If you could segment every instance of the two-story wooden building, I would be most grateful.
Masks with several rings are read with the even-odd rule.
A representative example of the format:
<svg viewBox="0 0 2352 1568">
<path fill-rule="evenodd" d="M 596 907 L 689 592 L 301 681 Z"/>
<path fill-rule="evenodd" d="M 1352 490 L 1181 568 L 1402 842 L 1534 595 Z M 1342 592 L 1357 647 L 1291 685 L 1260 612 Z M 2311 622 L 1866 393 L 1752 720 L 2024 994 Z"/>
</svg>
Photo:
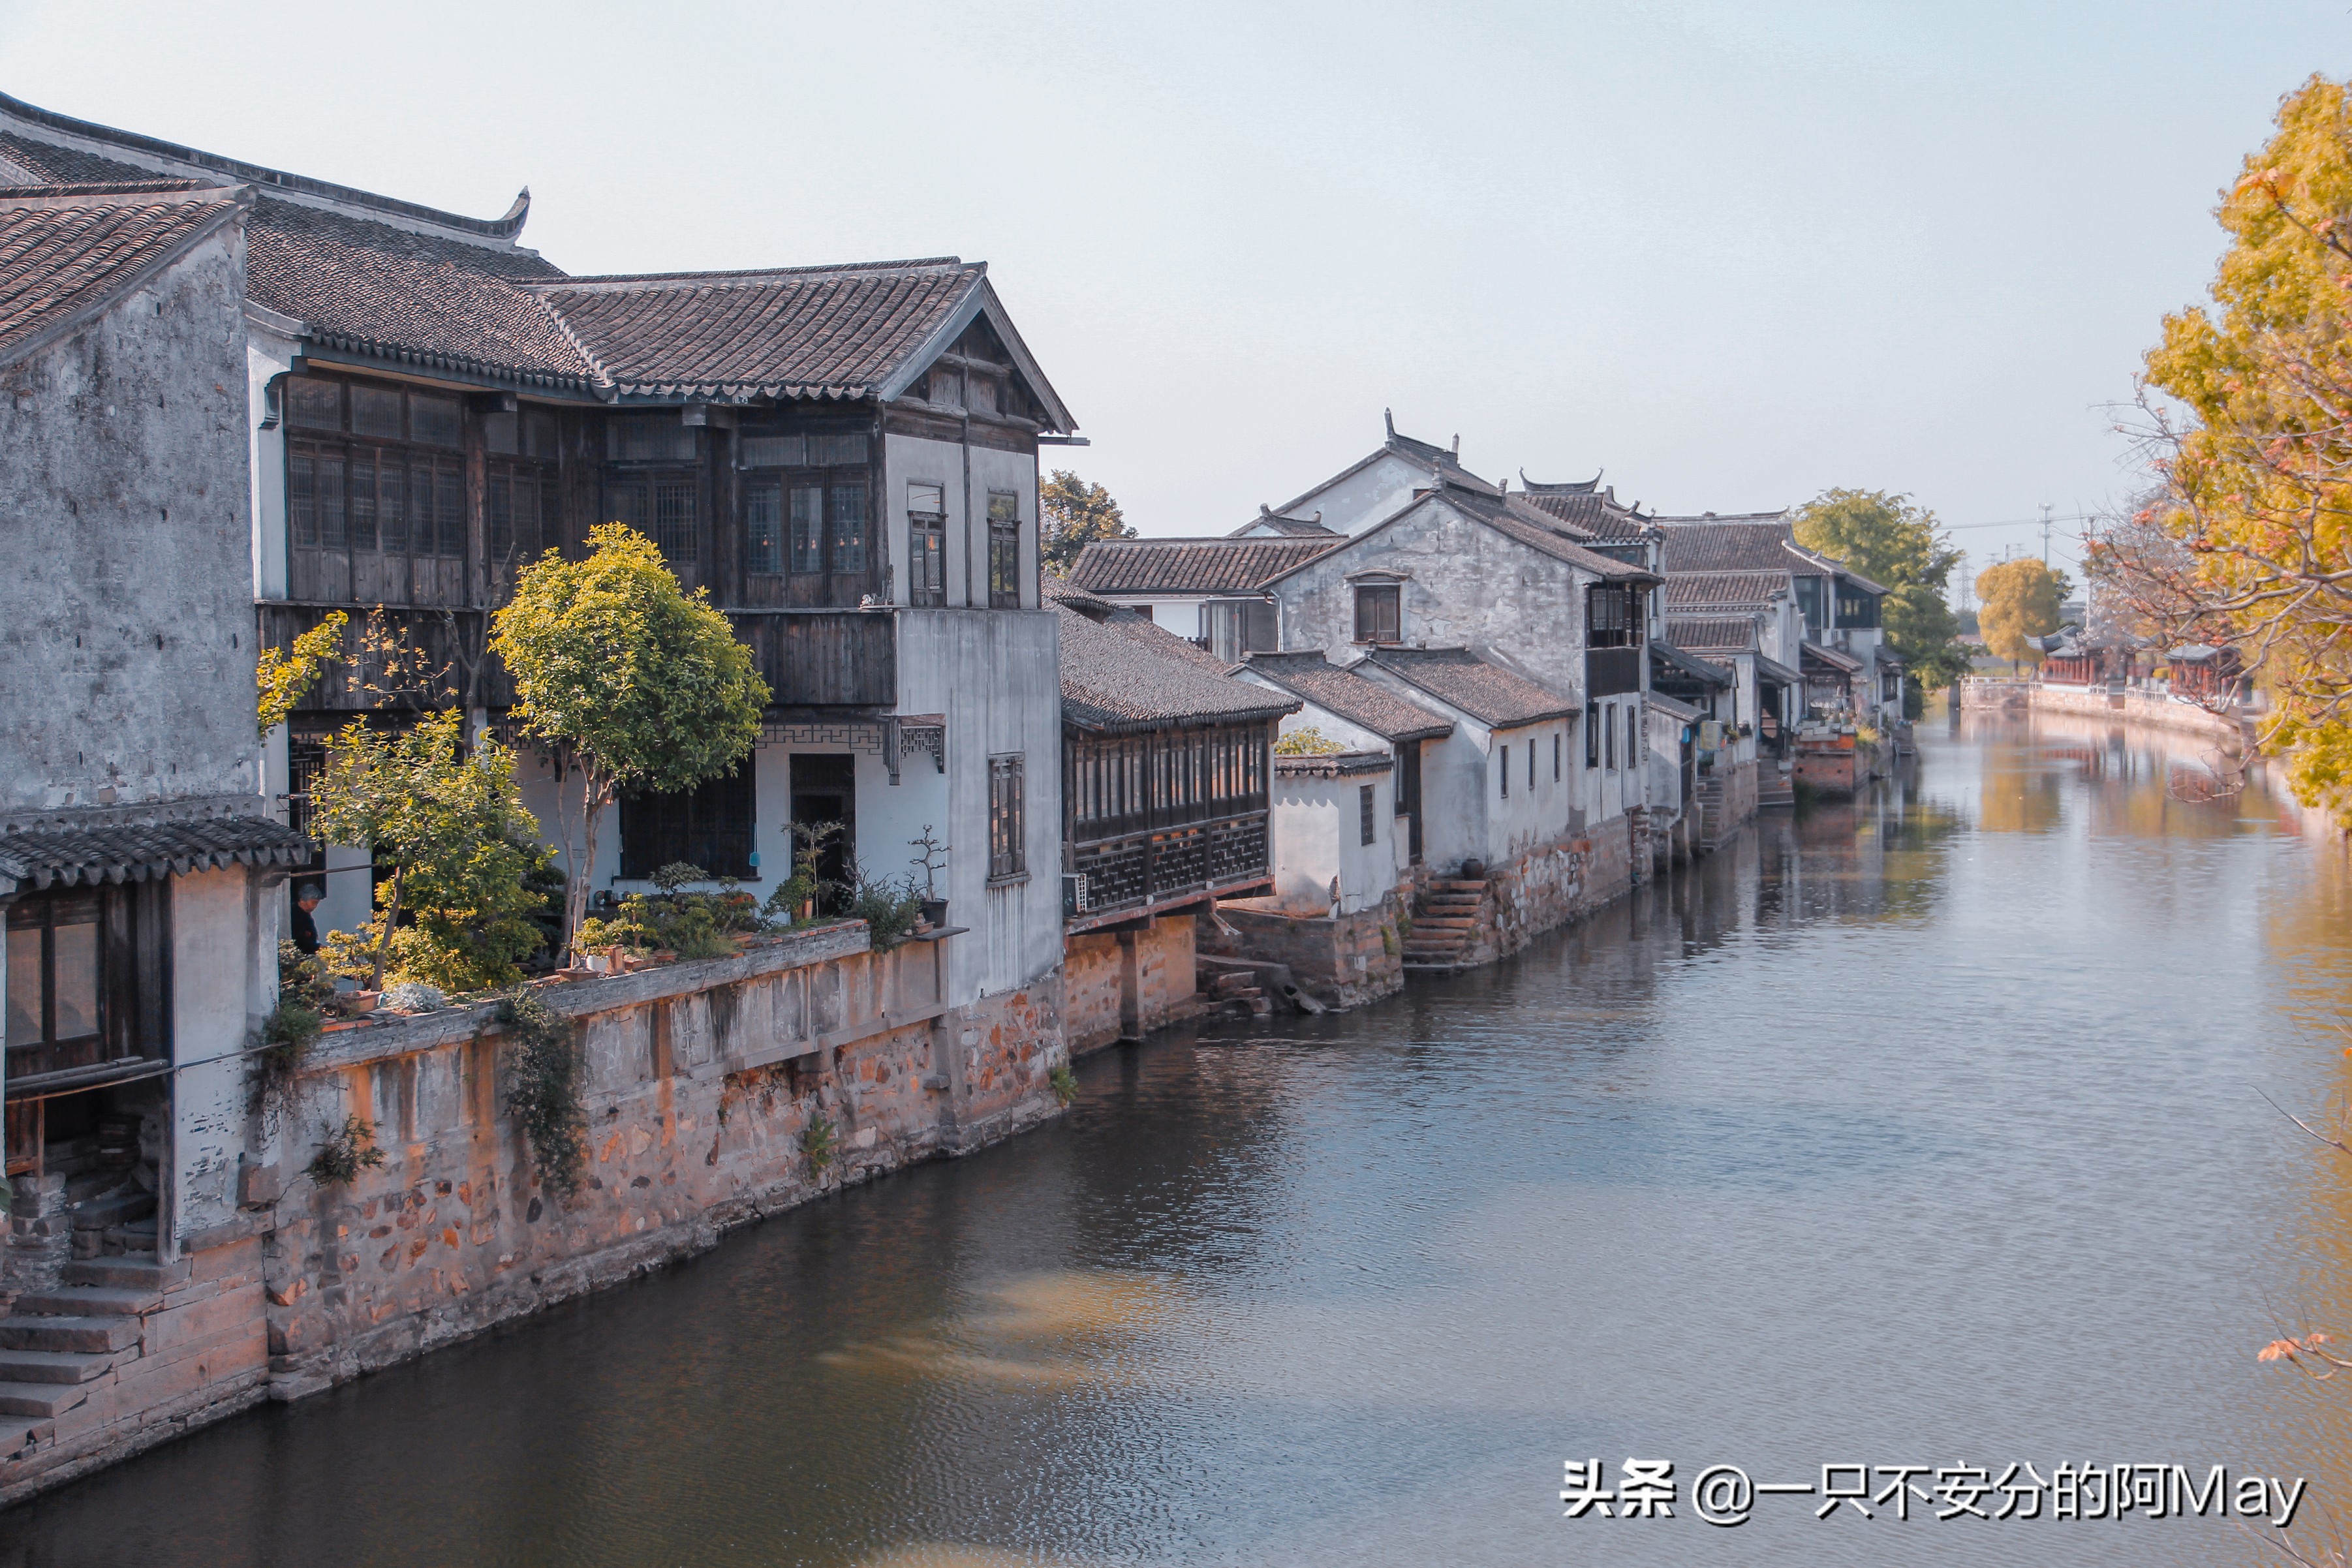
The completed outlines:
<svg viewBox="0 0 2352 1568">
<path fill-rule="evenodd" d="M 1055 621 L 1039 595 L 1037 450 L 1075 425 L 979 265 L 945 257 L 876 264 L 625 277 L 571 277 L 521 244 L 528 194 L 499 219 L 473 219 L 59 117 L 11 101 L 0 107 L 0 153 L 47 179 L 64 170 L 249 183 L 246 326 L 256 631 L 278 646 L 337 609 L 359 623 L 376 607 L 437 681 L 390 706 L 461 704 L 494 726 L 512 695 L 484 643 L 520 565 L 545 549 L 577 550 L 594 524 L 621 520 L 653 538 L 677 575 L 727 612 L 774 694 L 761 746 L 739 773 L 684 795 L 628 800 L 592 875 L 599 891 L 625 892 L 680 858 L 760 887 L 789 873 L 794 821 L 841 821 L 858 867 L 876 879 L 905 875 L 925 829 L 950 846 L 944 889 L 956 926 L 951 993 L 970 1006 L 1051 977 L 1060 956 Z M 270 747 L 268 793 L 299 800 L 325 736 L 358 710 L 384 706 L 355 665 L 323 683 Z M 364 850 L 345 847 L 314 870 L 329 890 L 320 925 L 356 925 L 368 908 Z M 526 803 L 551 819 L 551 790 L 525 761 Z"/>
</svg>

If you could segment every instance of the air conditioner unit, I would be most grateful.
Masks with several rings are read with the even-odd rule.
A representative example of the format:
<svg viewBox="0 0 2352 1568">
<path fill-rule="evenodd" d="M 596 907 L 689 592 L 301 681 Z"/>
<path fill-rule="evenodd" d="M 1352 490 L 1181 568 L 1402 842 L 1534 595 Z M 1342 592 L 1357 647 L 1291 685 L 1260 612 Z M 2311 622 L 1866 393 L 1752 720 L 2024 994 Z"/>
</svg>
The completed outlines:
<svg viewBox="0 0 2352 1568">
<path fill-rule="evenodd" d="M 1087 877 L 1083 873 L 1064 873 L 1062 877 L 1063 900 L 1065 919 L 1072 919 L 1087 913 L 1089 909 Z"/>
</svg>

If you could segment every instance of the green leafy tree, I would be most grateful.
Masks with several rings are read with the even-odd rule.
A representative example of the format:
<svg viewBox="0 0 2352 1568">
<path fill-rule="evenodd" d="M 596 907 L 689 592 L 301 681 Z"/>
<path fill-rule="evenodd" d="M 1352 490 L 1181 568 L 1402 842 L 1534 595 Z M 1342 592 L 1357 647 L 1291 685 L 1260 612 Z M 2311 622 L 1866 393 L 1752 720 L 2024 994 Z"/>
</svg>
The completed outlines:
<svg viewBox="0 0 2352 1568">
<path fill-rule="evenodd" d="M 379 873 L 373 917 L 360 933 L 331 932 L 325 946 L 329 967 L 380 989 L 387 970 L 450 990 L 478 989 L 520 979 L 519 965 L 542 940 L 530 916 L 545 903 L 528 883 L 547 854 L 535 841 L 538 825 L 520 802 L 511 752 L 486 739 L 467 757 L 460 744 L 461 715 L 452 710 L 425 716 L 406 732 L 383 732 L 356 720 L 331 741 L 325 767 L 310 790 L 316 831 L 331 841 L 368 845 Z"/>
<path fill-rule="evenodd" d="M 1947 686 L 1968 672 L 1968 654 L 1956 642 L 1958 626 L 1946 597 L 1948 578 L 1964 555 L 1939 533 L 1935 514 L 1899 493 L 1832 488 L 1797 510 L 1792 521 L 1798 542 L 1889 589 L 1882 614 L 1887 640 L 1910 669 L 1914 693 Z"/>
<path fill-rule="evenodd" d="M 593 528 L 588 557 L 571 562 L 552 549 L 521 570 L 512 600 L 497 612 L 491 645 L 515 683 L 514 719 L 549 757 L 557 775 L 558 820 L 569 878 L 562 928 L 567 947 L 584 915 L 603 814 L 624 790 L 679 791 L 729 772 L 753 749 L 770 693 L 746 649 L 702 590 L 686 592 L 650 540 L 620 523 Z"/>
<path fill-rule="evenodd" d="M 1047 570 L 1066 576 L 1084 545 L 1096 540 L 1135 538 L 1138 530 L 1125 523 L 1121 508 L 1103 486 L 1083 480 L 1071 470 L 1054 469 L 1039 491 L 1042 549 Z"/>
<path fill-rule="evenodd" d="M 2166 495 L 2133 519 L 2166 531 L 2179 550 L 2116 550 L 2109 580 L 2130 588 L 2165 641 L 2232 645 L 2269 693 L 2272 713 L 2261 743 L 2284 755 L 2296 795 L 2352 825 L 2352 90 L 2316 75 L 2282 100 L 2273 137 L 2248 158 L 2216 213 L 2229 241 L 2210 287 L 2214 308 L 2192 308 L 2164 319 L 2161 341 L 2146 356 L 2144 408 Z"/>
<path fill-rule="evenodd" d="M 342 661 L 341 643 L 349 618 L 343 612 L 328 613 L 318 626 L 295 637 L 290 652 L 268 647 L 259 653 L 257 666 L 257 706 L 259 737 L 264 739 L 285 720 L 330 664 Z"/>
<path fill-rule="evenodd" d="M 2033 558 L 2021 558 L 1990 568 L 1979 576 L 1975 588 L 1980 601 L 1979 624 L 1989 650 L 1993 655 L 2017 663 L 2040 664 L 2043 654 L 2025 642 L 2025 638 L 2046 636 L 2058 629 L 2062 607 L 2072 588 L 2067 577 Z"/>
</svg>

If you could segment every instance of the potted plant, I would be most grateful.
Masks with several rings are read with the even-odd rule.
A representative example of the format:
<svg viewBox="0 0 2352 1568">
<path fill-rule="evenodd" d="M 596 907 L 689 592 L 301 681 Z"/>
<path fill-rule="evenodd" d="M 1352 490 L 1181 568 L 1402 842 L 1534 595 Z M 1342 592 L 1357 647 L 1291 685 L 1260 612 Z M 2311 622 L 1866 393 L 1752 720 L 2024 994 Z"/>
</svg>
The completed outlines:
<svg viewBox="0 0 2352 1568">
<path fill-rule="evenodd" d="M 948 901 L 936 896 L 936 875 L 945 867 L 950 846 L 937 840 L 932 825 L 926 823 L 919 835 L 908 842 L 919 852 L 909 862 L 920 874 L 923 890 L 920 900 L 920 918 L 931 928 L 943 927 L 947 922 Z"/>
</svg>

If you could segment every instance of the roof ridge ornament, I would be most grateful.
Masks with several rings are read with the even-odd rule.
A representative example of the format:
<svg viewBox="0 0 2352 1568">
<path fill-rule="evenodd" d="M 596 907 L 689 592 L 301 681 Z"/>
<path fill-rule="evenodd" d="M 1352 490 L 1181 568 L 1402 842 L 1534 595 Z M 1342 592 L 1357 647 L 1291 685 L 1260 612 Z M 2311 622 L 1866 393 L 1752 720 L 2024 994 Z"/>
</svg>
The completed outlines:
<svg viewBox="0 0 2352 1568">
<path fill-rule="evenodd" d="M 1383 415 L 1386 436 L 1388 440 L 1393 442 L 1396 436 L 1391 410 L 1384 407 Z"/>
</svg>

